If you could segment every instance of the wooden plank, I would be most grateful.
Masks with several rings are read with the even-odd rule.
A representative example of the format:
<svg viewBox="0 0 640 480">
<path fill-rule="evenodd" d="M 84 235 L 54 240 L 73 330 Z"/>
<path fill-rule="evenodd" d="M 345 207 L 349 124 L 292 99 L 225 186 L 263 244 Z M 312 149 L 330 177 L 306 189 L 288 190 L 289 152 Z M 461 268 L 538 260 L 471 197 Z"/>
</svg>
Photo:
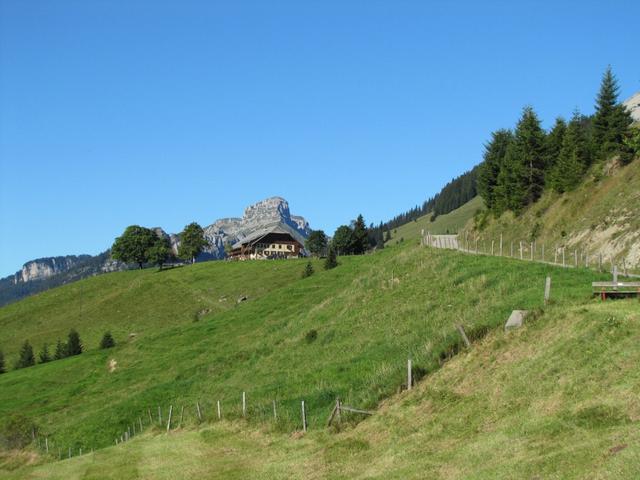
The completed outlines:
<svg viewBox="0 0 640 480">
<path fill-rule="evenodd" d="M 348 406 L 340 405 L 340 409 L 346 411 L 354 413 L 357 413 L 369 415 L 373 415 L 375 413 L 374 412 L 358 409 Z"/>
<path fill-rule="evenodd" d="M 412 388 L 412 363 L 411 359 L 408 359 L 407 364 L 407 390 L 411 390 Z"/>
<path fill-rule="evenodd" d="M 339 401 L 340 400 L 336 399 L 336 403 L 333 408 L 327 422 L 327 426 L 328 428 L 331 424 L 338 410 L 339 405 Z"/>
<path fill-rule="evenodd" d="M 551 283 L 551 277 L 547 275 L 545 283 L 544 300 L 544 304 L 547 305 L 550 299 Z"/>
<path fill-rule="evenodd" d="M 471 344 L 467 336 L 463 326 L 461 324 L 457 324 L 456 327 L 462 338 L 467 348 L 471 348 Z"/>
<path fill-rule="evenodd" d="M 170 431 L 172 415 L 172 405 L 170 405 L 168 417 L 167 428 L 166 426 L 167 433 Z"/>
</svg>

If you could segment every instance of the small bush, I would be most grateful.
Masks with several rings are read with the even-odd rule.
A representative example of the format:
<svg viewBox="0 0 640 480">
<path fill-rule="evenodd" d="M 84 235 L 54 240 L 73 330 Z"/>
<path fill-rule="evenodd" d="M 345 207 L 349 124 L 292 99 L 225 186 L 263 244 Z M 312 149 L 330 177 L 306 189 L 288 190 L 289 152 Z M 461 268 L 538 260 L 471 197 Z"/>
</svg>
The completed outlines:
<svg viewBox="0 0 640 480">
<path fill-rule="evenodd" d="M 318 333 L 316 329 L 310 329 L 305 335 L 305 340 L 308 344 L 312 343 L 317 339 L 318 335 Z"/>
<path fill-rule="evenodd" d="M 105 332 L 100 343 L 100 348 L 102 349 L 106 349 L 115 347 L 116 344 L 110 332 Z"/>
<path fill-rule="evenodd" d="M 306 278 L 311 276 L 312 274 L 313 276 L 314 271 L 313 267 L 310 261 L 306 264 L 306 265 L 302 273 L 302 278 Z"/>
<path fill-rule="evenodd" d="M 324 266 L 325 270 L 329 270 L 334 268 L 338 266 L 338 264 L 335 249 L 331 246 L 329 249 L 327 257 Z"/>
</svg>

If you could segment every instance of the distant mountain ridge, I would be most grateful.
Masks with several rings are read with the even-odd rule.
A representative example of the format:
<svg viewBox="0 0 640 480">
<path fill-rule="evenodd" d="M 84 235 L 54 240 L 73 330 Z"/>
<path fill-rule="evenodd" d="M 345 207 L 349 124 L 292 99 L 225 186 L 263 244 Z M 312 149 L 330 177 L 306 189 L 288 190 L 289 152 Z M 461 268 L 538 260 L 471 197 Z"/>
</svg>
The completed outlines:
<svg viewBox="0 0 640 480">
<path fill-rule="evenodd" d="M 111 259 L 109 250 L 97 255 L 74 255 L 38 258 L 25 263 L 22 268 L 14 274 L 0 279 L 0 306 L 50 288 L 75 281 L 89 276 L 126 269 L 127 265 Z M 303 216 L 291 215 L 288 202 L 284 198 L 275 196 L 263 200 L 246 207 L 241 218 L 225 218 L 217 220 L 210 225 L 204 228 L 205 237 L 210 244 L 196 260 L 203 261 L 225 258 L 224 247 L 226 243 L 234 243 L 248 236 L 257 229 L 276 223 L 283 223 L 296 230 L 304 238 L 308 237 L 310 230 L 309 224 Z M 169 234 L 159 227 L 152 228 L 159 236 L 163 236 L 169 240 L 173 253 L 177 254 L 180 241 L 179 234 Z"/>
</svg>

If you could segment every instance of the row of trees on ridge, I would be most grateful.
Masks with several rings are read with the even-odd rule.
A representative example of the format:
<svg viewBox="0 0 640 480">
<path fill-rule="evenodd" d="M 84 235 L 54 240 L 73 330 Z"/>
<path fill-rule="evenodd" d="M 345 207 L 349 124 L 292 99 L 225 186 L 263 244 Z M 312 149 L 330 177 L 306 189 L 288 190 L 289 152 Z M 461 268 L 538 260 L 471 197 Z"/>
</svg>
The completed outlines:
<svg viewBox="0 0 640 480">
<path fill-rule="evenodd" d="M 13 369 L 27 368 L 38 363 L 40 364 L 81 354 L 84 349 L 82 342 L 78 333 L 74 328 L 69 333 L 66 342 L 62 342 L 59 338 L 56 344 L 55 351 L 50 353 L 48 344 L 44 344 L 42 349 L 36 358 L 33 348 L 28 340 L 24 341 Z M 101 349 L 111 348 L 115 346 L 115 341 L 110 332 L 106 332 L 102 338 L 100 344 Z M 0 374 L 6 373 L 7 369 L 2 351 L 0 351 Z"/>
<path fill-rule="evenodd" d="M 609 67 L 604 73 L 596 102 L 595 115 L 588 117 L 575 110 L 569 123 L 559 116 L 548 134 L 541 126 L 541 122 L 532 107 L 526 106 L 514 130 L 501 129 L 492 133 L 491 138 L 485 146 L 484 156 L 478 176 L 478 191 L 483 198 L 488 210 L 498 215 L 507 210 L 517 213 L 540 197 L 545 189 L 552 189 L 560 193 L 572 190 L 580 183 L 590 166 L 618 155 L 622 163 L 629 163 L 640 151 L 640 130 L 631 128 L 633 121 L 631 115 L 618 100 L 619 86 L 612 71 Z"/>
<path fill-rule="evenodd" d="M 137 264 L 141 270 L 145 264 L 151 264 L 158 265 L 161 270 L 163 265 L 174 257 L 169 238 L 162 232 L 136 225 L 132 225 L 126 228 L 123 234 L 116 238 L 111 248 L 111 254 L 114 259 L 130 264 Z M 197 222 L 192 222 L 183 229 L 179 236 L 180 240 L 177 255 L 182 260 L 194 263 L 196 258 L 208 244 L 201 226 Z"/>
</svg>

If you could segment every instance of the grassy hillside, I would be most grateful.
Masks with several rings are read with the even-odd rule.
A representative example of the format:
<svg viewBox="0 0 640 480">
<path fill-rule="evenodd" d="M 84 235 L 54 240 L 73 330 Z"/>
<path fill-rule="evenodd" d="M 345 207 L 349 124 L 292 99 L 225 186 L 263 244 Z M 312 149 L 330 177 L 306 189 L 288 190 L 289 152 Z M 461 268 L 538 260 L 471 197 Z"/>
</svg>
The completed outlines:
<svg viewBox="0 0 640 480">
<path fill-rule="evenodd" d="M 425 249 L 406 242 L 402 246 L 389 248 L 374 255 L 340 258 L 340 267 L 324 272 L 317 263 L 315 276 L 300 280 L 301 262 L 210 263 L 198 268 L 221 271 L 208 274 L 220 280 L 235 272 L 237 285 L 244 285 L 262 269 L 270 275 L 271 291 L 236 307 L 209 313 L 198 322 L 188 321 L 195 308 L 187 301 L 183 303 L 182 322 L 157 321 L 157 310 L 140 308 L 138 298 L 128 295 L 128 288 L 121 287 L 110 301 L 136 310 L 139 325 L 154 325 L 144 333 L 110 351 L 91 350 L 80 356 L 0 375 L 0 415 L 21 411 L 33 419 L 56 446 L 90 449 L 107 446 L 141 415 L 160 404 L 166 417 L 168 405 L 188 406 L 184 425 L 195 425 L 194 403 L 200 400 L 206 420 L 213 419 L 215 401 L 221 399 L 225 418 L 240 418 L 240 394 L 246 390 L 249 401 L 248 420 L 251 426 L 271 425 L 271 401 L 277 400 L 279 408 L 277 431 L 289 432 L 299 427 L 300 400 L 306 400 L 310 429 L 321 429 L 337 395 L 352 405 L 372 409 L 395 392 L 404 379 L 407 357 L 412 356 L 417 376 L 437 370 L 441 361 L 461 344 L 454 323 L 464 323 L 471 337 L 501 325 L 513 308 L 535 309 L 540 306 L 545 275 L 553 275 L 555 301 L 564 308 L 591 302 L 589 282 L 602 276 L 583 270 L 566 270 L 539 264 L 522 266 L 522 262 Z M 189 285 L 183 277 L 199 271 L 193 267 L 157 274 L 150 272 L 129 272 L 103 277 L 110 281 L 127 283 L 133 275 L 162 277 L 167 274 L 175 275 L 174 284 Z M 28 304 L 37 306 L 61 293 L 54 290 L 5 308 L 22 305 L 23 318 L 30 319 Z M 103 296 L 84 296 L 86 310 L 98 312 Z M 148 298 L 157 298 L 155 288 L 165 289 L 149 279 L 146 287 Z M 109 327 L 109 321 L 95 317 L 101 329 Z M 217 292 L 221 286 L 212 282 L 208 287 Z M 255 288 L 268 282 L 254 279 Z M 80 283 L 71 287 L 90 289 Z"/>
<path fill-rule="evenodd" d="M 506 333 L 497 329 L 424 379 L 412 392 L 404 392 L 384 402 L 375 416 L 337 432 L 314 428 L 303 436 L 280 433 L 240 421 L 215 422 L 198 429 L 181 429 L 168 434 L 158 432 L 146 434 L 126 444 L 108 448 L 82 457 L 5 472 L 5 478 L 100 479 L 253 478 L 436 478 L 440 479 L 583 478 L 637 478 L 640 474 L 640 436 L 638 432 L 640 376 L 636 367 L 640 357 L 637 339 L 640 334 L 640 314 L 635 300 L 600 303 L 589 301 L 571 307 L 561 300 L 519 331 Z M 536 266 L 523 264 L 523 272 Z"/>
<path fill-rule="evenodd" d="M 64 341 L 71 327 L 78 330 L 87 350 L 96 350 L 104 331 L 110 330 L 118 342 L 141 341 L 165 328 L 188 324 L 209 312 L 213 314 L 234 308 L 239 297 L 246 296 L 249 302 L 275 289 L 298 280 L 303 266 L 301 262 L 208 262 L 185 267 L 161 271 L 150 269 L 119 272 L 102 275 L 50 290 L 6 306 L 0 309 L 0 325 L 2 329 L 0 348 L 4 353 L 8 364 L 13 366 L 19 347 L 28 339 L 38 352 L 46 341 L 53 349 L 58 338 Z"/>
<path fill-rule="evenodd" d="M 623 259 L 630 270 L 640 271 L 640 173 L 640 159 L 622 168 L 618 168 L 611 162 L 606 166 L 594 167 L 582 185 L 574 191 L 562 195 L 552 192 L 545 193 L 543 197 L 517 218 L 509 211 L 497 219 L 491 216 L 480 217 L 475 221 L 470 221 L 466 228 L 472 238 L 478 235 L 481 242 L 497 241 L 502 233 L 505 245 L 518 244 L 521 240 L 525 242 L 525 255 L 528 255 L 530 242 L 535 240 L 537 245 L 537 259 L 541 253 L 541 247 L 544 243 L 546 260 L 553 260 L 554 250 L 565 246 L 567 255 L 573 256 L 574 250 L 578 250 L 582 264 L 586 261 L 585 254 L 589 255 L 592 266 L 600 253 L 608 266 L 612 261 L 621 267 Z M 603 167 L 607 174 L 603 175 Z"/>
<path fill-rule="evenodd" d="M 401 239 L 405 240 L 412 240 L 419 239 L 421 234 L 421 230 L 435 234 L 456 233 L 464 227 L 477 211 L 483 208 L 482 198 L 478 196 L 460 207 L 447 214 L 439 215 L 432 223 L 430 214 L 419 217 L 416 221 L 410 222 L 391 231 L 391 240 L 386 244 L 397 244 Z"/>
</svg>

